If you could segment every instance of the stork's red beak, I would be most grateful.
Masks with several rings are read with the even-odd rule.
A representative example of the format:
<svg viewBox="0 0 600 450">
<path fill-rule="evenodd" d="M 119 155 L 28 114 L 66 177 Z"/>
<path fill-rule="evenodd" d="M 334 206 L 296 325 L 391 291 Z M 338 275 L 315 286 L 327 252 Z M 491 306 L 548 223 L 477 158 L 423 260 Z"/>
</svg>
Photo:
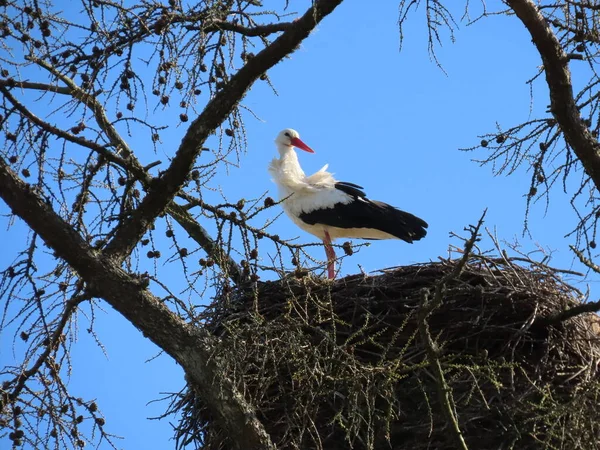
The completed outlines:
<svg viewBox="0 0 600 450">
<path fill-rule="evenodd" d="M 314 150 L 313 150 L 301 140 L 295 137 L 291 139 L 291 144 L 295 147 L 299 148 L 305 151 L 310 153 L 314 153 Z"/>
</svg>

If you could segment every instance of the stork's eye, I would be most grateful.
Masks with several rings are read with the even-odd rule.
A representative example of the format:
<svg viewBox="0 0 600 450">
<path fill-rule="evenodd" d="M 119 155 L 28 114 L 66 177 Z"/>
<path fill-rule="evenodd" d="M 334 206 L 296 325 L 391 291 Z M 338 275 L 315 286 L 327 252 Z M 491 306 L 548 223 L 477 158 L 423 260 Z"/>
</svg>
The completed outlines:
<svg viewBox="0 0 600 450">
<path fill-rule="evenodd" d="M 287 132 L 286 131 L 285 136 L 290 137 L 291 137 L 289 132 Z"/>
</svg>

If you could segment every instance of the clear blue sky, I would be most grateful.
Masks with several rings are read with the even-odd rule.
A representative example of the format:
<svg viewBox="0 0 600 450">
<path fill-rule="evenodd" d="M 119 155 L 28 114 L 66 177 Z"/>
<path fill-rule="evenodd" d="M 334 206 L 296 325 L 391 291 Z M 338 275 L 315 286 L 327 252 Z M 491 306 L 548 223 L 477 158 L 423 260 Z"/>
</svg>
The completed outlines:
<svg viewBox="0 0 600 450">
<path fill-rule="evenodd" d="M 530 218 L 531 238 L 522 236 L 529 177 L 523 170 L 510 177 L 492 177 L 490 166 L 481 168 L 470 159 L 486 157 L 485 152 L 465 153 L 457 149 L 479 143 L 478 135 L 495 130 L 495 122 L 507 127 L 528 119 L 531 110 L 544 111 L 548 102 L 544 84 L 538 85 L 532 105 L 526 80 L 534 76 L 540 61 L 523 26 L 514 18 L 492 17 L 467 27 L 462 22 L 453 45 L 448 39 L 437 55 L 448 75 L 439 70 L 428 56 L 423 11 L 418 11 L 406 25 L 404 49 L 399 53 L 398 2 L 377 2 L 377 7 L 365 7 L 365 2 L 347 1 L 320 25 L 293 56 L 276 66 L 269 74 L 279 95 L 275 96 L 266 83 L 259 81 L 243 102 L 262 120 L 246 115 L 249 148 L 240 165 L 216 180 L 231 200 L 277 193 L 265 168 L 276 153 L 273 140 L 281 128 L 294 127 L 317 153 L 299 155 L 306 172 L 318 171 L 326 162 L 339 179 L 363 185 L 370 198 L 385 201 L 420 216 L 431 224 L 427 238 L 411 246 L 399 241 L 375 242 L 344 262 L 342 275 L 357 272 L 359 264 L 365 271 L 432 260 L 447 255 L 450 231 L 461 232 L 465 225 L 476 222 L 485 207 L 489 208 L 486 224 L 500 239 L 519 240 L 527 250 L 538 244 L 556 250 L 552 263 L 568 269 L 573 262 L 564 237 L 576 224 L 566 196 L 557 191 L 547 213 L 543 204 L 533 207 Z M 166 403 L 147 404 L 165 392 L 177 392 L 184 386 L 183 373 L 168 357 L 160 356 L 147 363 L 159 350 L 109 307 L 97 312 L 95 328 L 105 347 L 106 357 L 84 329 L 73 348 L 74 370 L 69 384 L 72 392 L 87 399 L 96 398 L 107 419 L 107 430 L 124 437 L 118 447 L 130 449 L 171 448 L 172 429 L 168 421 L 150 421 L 145 418 L 162 414 Z M 270 230 L 284 238 L 299 236 L 302 243 L 314 241 L 282 216 Z M 5 219 L 0 219 L 2 241 L 10 248 L 28 233 L 19 223 L 7 232 Z M 163 135 L 162 153 L 173 154 L 184 128 L 174 127 Z M 10 334 L 1 335 L 0 362 L 2 366 L 13 358 Z M 149 163 L 158 157 L 149 151 L 141 153 L 142 162 Z M 158 266 L 158 276 L 167 276 L 174 266 Z M 310 2 L 297 1 L 292 6 L 302 13 Z M 2 267 L 11 261 L 10 251 L 0 254 Z M 323 248 L 313 248 L 313 256 L 323 259 Z M 0 204 L 0 213 L 7 213 L 7 207 Z M 130 145 L 136 150 L 135 138 Z"/>
</svg>

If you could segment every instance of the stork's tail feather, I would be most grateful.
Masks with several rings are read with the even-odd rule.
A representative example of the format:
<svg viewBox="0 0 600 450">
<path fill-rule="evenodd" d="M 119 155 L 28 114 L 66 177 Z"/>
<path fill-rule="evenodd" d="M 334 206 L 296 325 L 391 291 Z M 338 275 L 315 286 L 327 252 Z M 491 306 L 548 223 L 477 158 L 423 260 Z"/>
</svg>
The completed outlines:
<svg viewBox="0 0 600 450">
<path fill-rule="evenodd" d="M 397 231 L 392 234 L 409 243 L 419 240 L 426 236 L 428 224 L 423 220 L 407 212 L 396 209 L 396 218 L 398 224 Z"/>
<path fill-rule="evenodd" d="M 398 209 L 388 204 L 377 201 L 372 201 L 373 204 L 377 206 L 383 219 L 380 228 L 386 232 L 398 238 L 410 243 L 421 239 L 426 236 L 428 224 L 423 220 L 412 214 Z"/>
</svg>

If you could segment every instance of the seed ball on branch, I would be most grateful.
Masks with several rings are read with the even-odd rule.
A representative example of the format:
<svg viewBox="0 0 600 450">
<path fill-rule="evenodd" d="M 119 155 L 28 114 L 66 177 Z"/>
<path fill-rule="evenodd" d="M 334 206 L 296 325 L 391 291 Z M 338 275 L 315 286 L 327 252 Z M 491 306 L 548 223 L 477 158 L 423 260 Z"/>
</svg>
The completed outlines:
<svg viewBox="0 0 600 450">
<path fill-rule="evenodd" d="M 590 240 L 589 246 L 590 244 L 590 248 L 594 249 L 596 248 L 596 244 L 594 240 L 592 240 L 591 242 Z"/>
<path fill-rule="evenodd" d="M 487 140 L 483 139 L 480 143 L 481 147 L 485 147 L 484 148 L 488 146 L 489 142 Z"/>
<path fill-rule="evenodd" d="M 264 207 L 267 208 L 272 207 L 275 203 L 275 201 L 270 197 L 266 197 L 264 201 Z"/>
<path fill-rule="evenodd" d="M 354 251 L 349 241 L 347 241 L 343 243 L 342 247 L 346 255 L 349 256 L 353 255 Z"/>
<path fill-rule="evenodd" d="M 496 137 L 496 142 L 499 144 L 501 144 L 505 142 L 506 138 L 507 137 L 501 134 Z"/>
</svg>

